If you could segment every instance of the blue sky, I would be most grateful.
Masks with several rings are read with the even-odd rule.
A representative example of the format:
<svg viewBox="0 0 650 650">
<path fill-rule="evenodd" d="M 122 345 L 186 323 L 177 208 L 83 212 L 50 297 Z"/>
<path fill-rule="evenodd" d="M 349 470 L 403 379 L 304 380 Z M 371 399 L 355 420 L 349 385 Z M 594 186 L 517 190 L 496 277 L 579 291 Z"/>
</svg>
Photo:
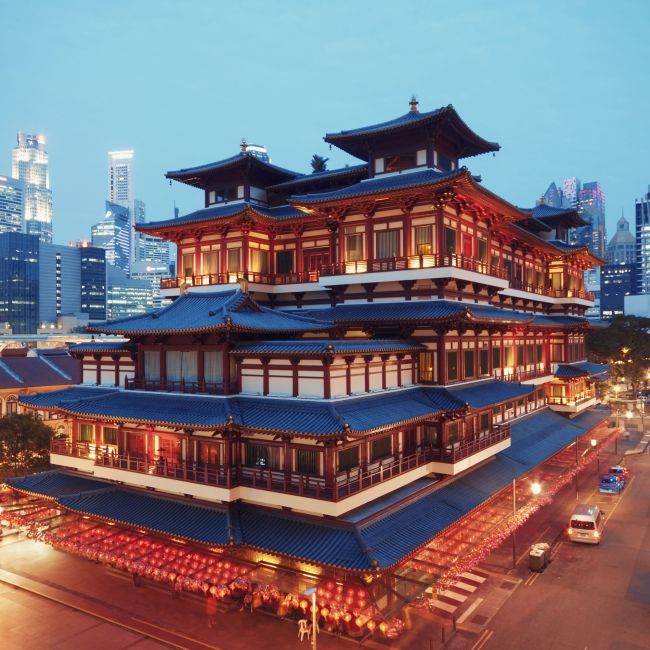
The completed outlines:
<svg viewBox="0 0 650 650">
<path fill-rule="evenodd" d="M 0 0 L 0 50 L 3 66 L 0 112 L 0 175 L 11 172 L 11 153 L 18 130 L 47 135 L 53 193 L 55 242 L 90 237 L 90 226 L 101 218 L 107 191 L 107 151 L 130 148 L 136 151 L 136 195 L 147 204 L 147 220 L 171 218 L 174 200 L 183 214 L 202 206 L 201 191 L 166 182 L 164 171 L 211 162 L 237 153 L 241 138 L 267 146 L 274 163 L 307 173 L 312 153 L 330 156 L 329 168 L 359 162 L 323 143 L 323 134 L 391 119 L 406 112 L 411 94 L 417 94 L 422 112 L 451 103 L 475 132 L 502 145 L 499 153 L 465 160 L 471 170 L 482 175 L 485 186 L 517 205 L 531 206 L 551 181 L 574 175 L 585 181 L 600 180 L 607 195 L 608 239 L 622 210 L 633 221 L 634 199 L 644 195 L 650 183 L 650 86 L 648 82 L 650 3 L 640 0 L 462 1 L 258 1 L 152 0 L 74 1 Z"/>
</svg>

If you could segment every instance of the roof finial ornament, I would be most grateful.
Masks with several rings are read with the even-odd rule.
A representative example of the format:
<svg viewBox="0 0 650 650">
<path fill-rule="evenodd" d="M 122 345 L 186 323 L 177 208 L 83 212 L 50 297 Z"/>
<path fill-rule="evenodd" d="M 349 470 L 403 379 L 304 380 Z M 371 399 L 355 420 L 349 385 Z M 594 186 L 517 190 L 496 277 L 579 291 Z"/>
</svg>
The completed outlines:
<svg viewBox="0 0 650 650">
<path fill-rule="evenodd" d="M 410 112 L 417 112 L 418 101 L 417 100 L 415 94 L 412 94 L 410 102 Z"/>
<path fill-rule="evenodd" d="M 544 205 L 545 203 L 545 197 L 543 194 L 540 198 L 539 203 L 539 205 Z"/>
<path fill-rule="evenodd" d="M 247 148 L 248 144 L 245 136 L 241 138 L 240 147 L 242 155 L 247 153 Z"/>
</svg>

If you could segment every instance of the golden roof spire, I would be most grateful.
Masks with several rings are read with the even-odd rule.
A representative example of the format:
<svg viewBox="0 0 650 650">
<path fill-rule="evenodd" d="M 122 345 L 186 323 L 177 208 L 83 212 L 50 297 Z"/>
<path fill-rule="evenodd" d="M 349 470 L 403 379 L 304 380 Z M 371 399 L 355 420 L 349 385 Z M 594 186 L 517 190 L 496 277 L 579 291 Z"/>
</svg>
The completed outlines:
<svg viewBox="0 0 650 650">
<path fill-rule="evenodd" d="M 412 94 L 410 102 L 410 112 L 417 112 L 418 101 L 417 100 L 415 94 Z"/>
</svg>

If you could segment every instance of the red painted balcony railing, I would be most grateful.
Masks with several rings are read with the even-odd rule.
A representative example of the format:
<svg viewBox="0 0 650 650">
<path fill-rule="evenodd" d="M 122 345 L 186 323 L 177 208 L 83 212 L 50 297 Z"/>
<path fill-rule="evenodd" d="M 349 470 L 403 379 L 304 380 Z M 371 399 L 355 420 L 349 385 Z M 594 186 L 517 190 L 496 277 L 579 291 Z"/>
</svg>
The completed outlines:
<svg viewBox="0 0 650 650">
<path fill-rule="evenodd" d="M 495 425 L 491 432 L 479 435 L 473 440 L 443 447 L 423 447 L 412 453 L 381 459 L 370 464 L 364 469 L 356 467 L 335 476 L 332 485 L 326 485 L 325 477 L 261 467 L 237 466 L 229 467 L 172 461 L 162 456 L 149 458 L 127 453 L 117 453 L 114 448 L 83 443 L 72 443 L 67 440 L 52 440 L 51 453 L 93 460 L 95 465 L 178 480 L 215 486 L 230 489 L 238 485 L 298 496 L 302 496 L 332 501 L 338 501 L 417 468 L 429 462 L 456 463 L 493 446 L 510 437 L 510 424 Z"/>
<path fill-rule="evenodd" d="M 441 267 L 456 267 L 462 269 L 505 279 L 505 270 L 493 267 L 473 257 L 466 257 L 462 255 L 450 255 L 425 254 L 406 257 L 400 257 L 372 260 L 346 261 L 321 267 L 320 275 L 323 276 L 368 273 L 394 271 L 423 269 Z"/>
<path fill-rule="evenodd" d="M 147 380 L 125 377 L 125 390 L 144 390 L 148 391 L 213 394 L 223 394 L 224 390 L 223 384 L 203 381 L 192 381 L 182 380 L 178 381 L 168 380 Z"/>
<path fill-rule="evenodd" d="M 493 375 L 495 379 L 506 381 L 525 381 L 552 374 L 551 371 L 550 366 L 543 366 L 545 367 L 522 370 L 516 370 L 509 368 L 495 369 Z"/>
<path fill-rule="evenodd" d="M 275 285 L 295 284 L 317 282 L 319 278 L 319 271 L 311 271 L 269 274 L 269 273 L 247 272 L 233 272 L 222 274 L 199 275 L 174 278 L 162 278 L 160 282 L 161 289 L 175 289 L 184 286 L 204 286 L 228 284 L 235 284 L 242 280 L 246 280 L 251 283 Z"/>
</svg>

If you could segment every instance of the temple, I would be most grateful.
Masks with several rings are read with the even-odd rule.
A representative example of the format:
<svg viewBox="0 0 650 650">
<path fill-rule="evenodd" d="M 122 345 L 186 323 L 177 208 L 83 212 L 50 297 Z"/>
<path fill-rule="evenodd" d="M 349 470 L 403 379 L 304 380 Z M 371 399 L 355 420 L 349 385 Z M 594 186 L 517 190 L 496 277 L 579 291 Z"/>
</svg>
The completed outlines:
<svg viewBox="0 0 650 650">
<path fill-rule="evenodd" d="M 70 350 L 82 362 L 82 385 L 20 399 L 22 404 L 57 426 L 50 459 L 64 470 L 9 481 L 18 492 L 53 499 L 61 511 L 201 546 L 206 552 L 226 553 L 258 571 L 262 565 L 307 584 L 316 579 L 325 624 L 337 610 L 349 633 L 371 621 L 388 626 L 385 613 L 420 594 L 444 570 L 412 566 L 439 538 L 503 488 L 594 431 L 608 415 L 598 405 L 598 382 L 607 377 L 607 368 L 586 361 L 585 333 L 600 324 L 583 317 L 593 298 L 584 288 L 584 270 L 603 263 L 587 249 L 568 244 L 567 230 L 583 223 L 576 211 L 541 206 L 521 209 L 490 191 L 463 164 L 465 158 L 499 150 L 499 145 L 475 134 L 451 106 L 422 113 L 413 99 L 406 115 L 375 125 L 326 134 L 325 141 L 363 162 L 342 168 L 306 175 L 271 164 L 246 149 L 221 161 L 166 173 L 168 178 L 203 190 L 203 208 L 180 218 L 138 225 L 138 230 L 177 243 L 177 277 L 162 279 L 162 292 L 174 301 L 156 312 L 92 327 L 91 332 L 122 337 L 122 343 L 81 343 Z M 365 587 L 363 602 L 339 603 L 334 596 L 350 584 Z M 300 586 L 283 591 L 300 594 Z"/>
</svg>

